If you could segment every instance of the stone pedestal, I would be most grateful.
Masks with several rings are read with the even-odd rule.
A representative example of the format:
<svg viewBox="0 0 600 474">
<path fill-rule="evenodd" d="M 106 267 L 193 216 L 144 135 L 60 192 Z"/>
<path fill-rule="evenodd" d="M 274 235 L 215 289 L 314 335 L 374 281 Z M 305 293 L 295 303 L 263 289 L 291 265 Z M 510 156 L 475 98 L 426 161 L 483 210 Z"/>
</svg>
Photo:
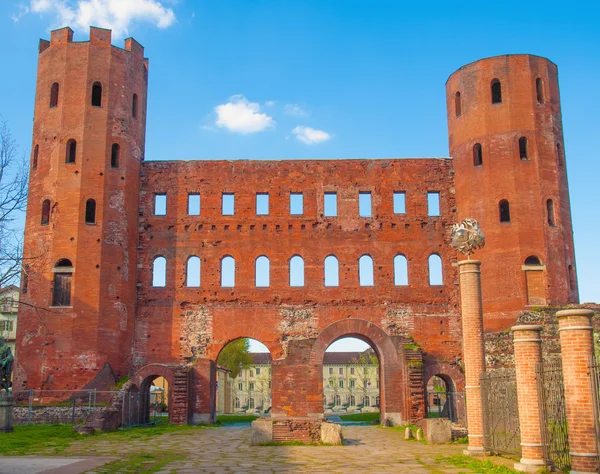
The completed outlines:
<svg viewBox="0 0 600 474">
<path fill-rule="evenodd" d="M 572 468 L 571 473 L 584 474 L 598 473 L 597 451 L 594 421 L 593 398 L 588 366 L 594 350 L 592 318 L 594 311 L 581 309 L 562 310 L 556 313 L 559 324 L 563 373 L 568 434 Z"/>
<path fill-rule="evenodd" d="M 425 438 L 429 444 L 441 444 L 450 443 L 452 440 L 452 422 L 448 419 L 438 418 L 440 419 L 425 419 L 421 421 Z"/>
<path fill-rule="evenodd" d="M 273 442 L 277 443 L 300 442 L 307 444 L 317 444 L 342 445 L 342 430 L 341 425 L 335 423 L 331 423 L 320 418 L 304 417 L 276 417 L 272 418 L 261 418 L 252 422 L 252 434 L 251 445 L 259 445 Z"/>
<path fill-rule="evenodd" d="M 480 270 L 481 262 L 477 260 L 465 260 L 458 262 L 460 282 L 461 310 L 463 337 L 463 356 L 466 386 L 468 433 L 469 444 L 465 454 L 475 456 L 484 455 L 483 438 L 483 422 L 481 398 L 480 376 L 485 370 L 483 320 Z"/>
<path fill-rule="evenodd" d="M 12 415 L 14 404 L 12 398 L 1 398 L 0 399 L 0 432 L 13 432 L 12 419 Z M 0 397 L 4 395 L 0 394 Z"/>
</svg>

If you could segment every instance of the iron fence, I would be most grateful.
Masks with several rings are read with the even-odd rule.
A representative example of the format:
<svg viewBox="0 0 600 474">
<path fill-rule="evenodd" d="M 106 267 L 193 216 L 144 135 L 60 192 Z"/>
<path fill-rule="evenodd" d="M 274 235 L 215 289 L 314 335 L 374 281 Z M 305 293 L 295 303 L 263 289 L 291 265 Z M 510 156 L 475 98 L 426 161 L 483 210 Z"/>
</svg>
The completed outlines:
<svg viewBox="0 0 600 474">
<path fill-rule="evenodd" d="M 466 426 L 466 409 L 465 396 L 464 392 L 439 392 L 433 391 L 431 392 L 427 392 L 426 400 L 427 414 L 427 418 L 445 418 L 449 419 L 454 423 Z"/>
<path fill-rule="evenodd" d="M 571 466 L 571 458 L 569 452 L 568 429 L 566 413 L 562 363 L 561 359 L 557 359 L 536 365 L 536 381 L 538 386 L 540 418 L 541 422 L 543 450 L 545 459 L 559 469 L 568 472 Z"/>
<path fill-rule="evenodd" d="M 516 455 L 521 455 L 521 443 L 516 381 L 516 375 L 514 369 L 504 369 L 481 374 L 481 390 L 484 426 L 484 446 L 489 452 Z"/>
<path fill-rule="evenodd" d="M 590 359 L 589 367 L 590 379 L 592 391 L 595 426 L 596 439 L 598 458 L 598 468 L 600 468 L 600 360 L 592 355 Z"/>
</svg>

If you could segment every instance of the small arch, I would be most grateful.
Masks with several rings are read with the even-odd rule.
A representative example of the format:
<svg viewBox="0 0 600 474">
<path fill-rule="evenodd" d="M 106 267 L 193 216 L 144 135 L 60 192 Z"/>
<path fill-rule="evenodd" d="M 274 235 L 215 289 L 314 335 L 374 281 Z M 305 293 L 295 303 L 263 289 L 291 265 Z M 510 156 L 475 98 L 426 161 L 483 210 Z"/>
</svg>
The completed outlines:
<svg viewBox="0 0 600 474">
<path fill-rule="evenodd" d="M 221 263 L 221 287 L 235 287 L 235 259 L 231 256 L 227 255 L 222 258 Z"/>
<path fill-rule="evenodd" d="M 560 143 L 556 143 L 556 157 L 559 168 L 563 168 L 564 166 L 564 156 L 561 144 Z"/>
<path fill-rule="evenodd" d="M 37 143 L 34 148 L 33 156 L 32 161 L 32 168 L 33 170 L 37 169 L 38 164 L 39 150 L 39 146 Z"/>
<path fill-rule="evenodd" d="M 536 92 L 537 100 L 538 104 L 543 104 L 544 102 L 544 87 L 542 78 L 537 78 L 536 81 Z"/>
<path fill-rule="evenodd" d="M 154 258 L 152 270 L 152 287 L 166 287 L 166 270 L 167 260 L 163 256 L 158 256 Z"/>
<path fill-rule="evenodd" d="M 480 143 L 476 143 L 473 147 L 473 160 L 474 166 L 481 166 L 482 164 L 482 146 Z"/>
<path fill-rule="evenodd" d="M 75 139 L 70 139 L 67 141 L 66 148 L 66 153 L 65 162 L 71 164 L 76 162 L 77 143 Z"/>
<path fill-rule="evenodd" d="M 577 287 L 576 280 L 576 274 L 573 265 L 568 265 L 569 286 L 570 290 L 572 291 L 576 291 Z"/>
<path fill-rule="evenodd" d="M 502 94 L 501 85 L 500 81 L 496 78 L 491 81 L 491 100 L 492 104 L 495 104 L 502 103 Z"/>
<path fill-rule="evenodd" d="M 455 115 L 457 118 L 460 117 L 462 112 L 461 107 L 461 94 L 458 90 L 455 95 Z"/>
<path fill-rule="evenodd" d="M 58 105 L 59 91 L 59 84 L 58 82 L 54 82 L 51 87 L 50 98 L 50 102 L 49 107 L 52 108 L 56 107 Z"/>
<path fill-rule="evenodd" d="M 546 203 L 547 213 L 547 219 L 548 225 L 553 226 L 555 226 L 555 219 L 554 204 L 552 199 L 547 199 Z"/>
<path fill-rule="evenodd" d="M 302 257 L 298 255 L 294 255 L 289 262 L 289 281 L 291 287 L 304 287 L 304 261 Z"/>
<path fill-rule="evenodd" d="M 91 105 L 97 107 L 101 107 L 102 105 L 102 84 L 99 82 L 94 82 L 92 86 L 92 90 Z"/>
<path fill-rule="evenodd" d="M 324 286 L 329 287 L 335 287 L 339 286 L 339 263 L 337 257 L 333 255 L 328 255 L 324 260 Z"/>
<path fill-rule="evenodd" d="M 138 97 L 136 93 L 134 93 L 132 97 L 132 114 L 133 118 L 137 118 L 138 114 Z"/>
<path fill-rule="evenodd" d="M 42 204 L 41 225 L 48 225 L 49 223 L 50 213 L 50 209 L 51 203 L 49 199 L 45 199 Z"/>
<path fill-rule="evenodd" d="M 519 140 L 519 155 L 521 160 L 527 160 L 529 159 L 528 154 L 528 141 L 526 137 L 520 137 Z"/>
<path fill-rule="evenodd" d="M 116 143 L 113 143 L 111 149 L 111 168 L 119 168 L 120 147 L 120 145 Z"/>
<path fill-rule="evenodd" d="M 66 259 L 59 259 L 55 265 L 55 268 L 71 268 L 71 270 L 73 266 L 71 261 L 72 260 L 64 258 Z"/>
<path fill-rule="evenodd" d="M 71 293 L 72 275 L 74 270 L 72 263 L 69 259 L 60 259 L 55 265 L 53 272 L 54 276 L 52 290 L 52 306 L 66 307 L 71 306 Z"/>
<path fill-rule="evenodd" d="M 403 254 L 399 254 L 394 257 L 394 282 L 395 286 L 408 286 L 408 274 L 407 259 Z"/>
<path fill-rule="evenodd" d="M 85 223 L 88 224 L 95 224 L 96 222 L 96 201 L 93 199 L 89 199 L 86 201 L 85 214 Z"/>
<path fill-rule="evenodd" d="M 541 266 L 542 264 L 541 260 L 536 256 L 529 256 L 525 259 L 524 264 L 526 265 L 537 266 Z"/>
<path fill-rule="evenodd" d="M 429 279 L 429 285 L 434 286 L 443 285 L 442 261 L 441 257 L 437 254 L 431 254 L 428 259 Z"/>
<path fill-rule="evenodd" d="M 255 262 L 255 287 L 270 287 L 270 261 L 268 257 L 262 255 L 257 258 Z"/>
<path fill-rule="evenodd" d="M 432 376 L 426 383 L 426 418 L 446 418 L 454 422 L 464 417 L 464 413 L 459 413 L 459 411 L 464 412 L 464 401 L 456 392 L 454 381 L 448 375 L 439 373 Z M 461 400 L 462 410 L 457 406 Z"/>
<path fill-rule="evenodd" d="M 499 212 L 500 222 L 505 222 L 507 223 L 511 221 L 510 213 L 510 209 L 509 202 L 506 200 L 501 200 L 499 203 Z"/>
<path fill-rule="evenodd" d="M 186 268 L 186 287 L 200 287 L 201 275 L 201 261 L 199 257 L 195 256 L 190 256 L 187 261 Z"/>
<path fill-rule="evenodd" d="M 359 286 L 374 286 L 374 281 L 373 260 L 370 255 L 365 254 L 360 257 L 358 261 L 359 281 Z"/>
</svg>

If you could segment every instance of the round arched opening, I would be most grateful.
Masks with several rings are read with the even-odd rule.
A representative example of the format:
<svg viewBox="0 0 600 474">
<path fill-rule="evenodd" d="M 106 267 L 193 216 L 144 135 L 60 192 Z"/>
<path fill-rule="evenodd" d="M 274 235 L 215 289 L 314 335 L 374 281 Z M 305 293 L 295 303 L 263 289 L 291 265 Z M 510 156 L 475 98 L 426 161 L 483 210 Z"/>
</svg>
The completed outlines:
<svg viewBox="0 0 600 474">
<path fill-rule="evenodd" d="M 463 394 L 456 391 L 456 387 L 452 378 L 444 374 L 438 374 L 433 376 L 427 381 L 426 388 L 426 418 L 444 418 L 449 419 L 454 422 L 458 422 L 464 420 L 465 410 Z"/>
<path fill-rule="evenodd" d="M 272 398 L 271 393 L 271 369 L 272 357 L 267 347 L 259 341 L 249 338 L 241 338 L 231 341 L 222 348 L 217 358 L 217 392 L 216 401 L 217 421 L 226 422 L 248 421 L 247 416 L 268 416 L 271 411 Z"/>
<path fill-rule="evenodd" d="M 153 424 L 163 421 L 168 423 L 169 411 L 169 383 L 163 375 L 153 374 L 144 378 L 141 383 L 139 392 L 130 392 L 128 402 L 125 407 L 125 412 L 129 420 L 125 420 L 125 424 L 136 424 L 134 420 L 138 419 L 140 424 Z"/>
</svg>

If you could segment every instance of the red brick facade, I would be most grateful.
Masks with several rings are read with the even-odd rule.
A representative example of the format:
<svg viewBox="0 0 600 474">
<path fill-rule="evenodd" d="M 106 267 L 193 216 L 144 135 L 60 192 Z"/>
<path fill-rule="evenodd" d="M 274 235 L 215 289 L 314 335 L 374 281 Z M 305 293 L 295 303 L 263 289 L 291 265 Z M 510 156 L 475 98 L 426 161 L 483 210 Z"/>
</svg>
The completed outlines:
<svg viewBox="0 0 600 474">
<path fill-rule="evenodd" d="M 525 258 L 534 254 L 542 263 L 531 270 L 543 274 L 545 303 L 563 304 L 577 300 L 576 281 L 569 290 L 568 265 L 574 266 L 566 172 L 550 154 L 562 133 L 555 65 L 544 59 L 528 56 L 510 56 L 479 61 L 457 71 L 448 82 L 451 159 L 426 159 L 262 161 L 143 161 L 148 63 L 139 44 L 130 39 L 122 49 L 110 45 L 110 31 L 92 28 L 90 42 L 73 42 L 71 29 L 53 31 L 50 43 L 41 40 L 32 148 L 39 144 L 37 168 L 32 169 L 26 228 L 25 257 L 37 257 L 30 269 L 19 317 L 15 388 L 78 388 L 90 383 L 106 362 L 118 376 L 145 374 L 152 363 L 192 369 L 179 385 L 189 384 L 189 416 L 196 421 L 210 421 L 214 413 L 215 387 L 214 361 L 225 344 L 241 336 L 257 339 L 268 347 L 273 358 L 273 414 L 284 416 L 315 416 L 322 411 L 322 357 L 327 345 L 343 336 L 356 336 L 370 342 L 380 358 L 382 410 L 390 423 L 420 418 L 424 410 L 423 394 L 428 377 L 439 373 L 452 379 L 457 390 L 465 389 L 461 369 L 461 331 L 458 297 L 457 255 L 449 246 L 450 226 L 467 215 L 480 220 L 489 240 L 483 253 L 483 302 L 487 329 L 507 329 L 527 303 Z M 70 304 L 52 308 L 52 294 L 65 267 L 55 267 L 63 259 L 69 259 Z M 255 287 L 255 260 L 265 255 L 270 261 L 270 287 Z M 339 286 L 324 286 L 324 258 L 335 254 L 339 264 Z M 374 285 L 359 286 L 358 259 L 365 254 L 373 259 Z M 186 264 L 192 255 L 201 259 L 201 286 L 186 286 Z M 292 287 L 289 282 L 290 259 L 297 255 L 304 260 L 304 286 Z M 226 255 L 235 258 L 235 287 L 221 287 L 221 261 Z M 443 261 L 443 285 L 429 285 L 428 259 L 434 253 Z M 408 261 L 408 286 L 394 285 L 394 256 L 403 255 Z M 523 133 L 529 137 L 530 160 L 514 158 L 512 139 Z M 166 283 L 163 288 L 151 285 L 154 258 L 166 258 Z M 503 82 L 503 103 L 489 106 L 489 81 L 497 75 Z M 497 223 L 497 200 L 503 198 L 511 201 L 511 223 Z M 544 78 L 546 104 L 533 103 L 531 84 L 539 76 Z M 360 192 L 371 192 L 372 217 L 360 217 L 358 209 Z M 324 216 L 324 193 L 337 193 L 337 217 Z M 484 144 L 483 165 L 474 169 L 470 147 L 476 139 Z M 427 192 L 440 193 L 440 216 L 428 216 Z M 222 193 L 235 194 L 235 215 L 222 216 Z M 269 193 L 269 215 L 256 215 L 256 193 Z M 290 192 L 303 194 L 303 214 L 290 215 Z M 200 215 L 188 215 L 188 194 L 200 194 Z M 406 212 L 394 213 L 393 192 L 405 192 Z M 556 215 L 553 227 L 547 224 L 545 198 L 553 197 Z M 155 195 L 166 194 L 166 215 L 155 215 Z M 96 201 L 95 224 L 85 223 L 88 198 Z M 41 225 L 43 200 L 52 202 L 48 225 Z M 102 84 L 102 105 L 92 105 L 94 83 Z M 75 163 L 67 163 L 70 139 L 77 140 Z M 454 117 L 454 96 L 461 89 L 461 118 Z M 59 83 L 58 103 L 50 108 L 52 83 Z M 119 144 L 119 163 L 113 167 L 113 144 Z"/>
</svg>

